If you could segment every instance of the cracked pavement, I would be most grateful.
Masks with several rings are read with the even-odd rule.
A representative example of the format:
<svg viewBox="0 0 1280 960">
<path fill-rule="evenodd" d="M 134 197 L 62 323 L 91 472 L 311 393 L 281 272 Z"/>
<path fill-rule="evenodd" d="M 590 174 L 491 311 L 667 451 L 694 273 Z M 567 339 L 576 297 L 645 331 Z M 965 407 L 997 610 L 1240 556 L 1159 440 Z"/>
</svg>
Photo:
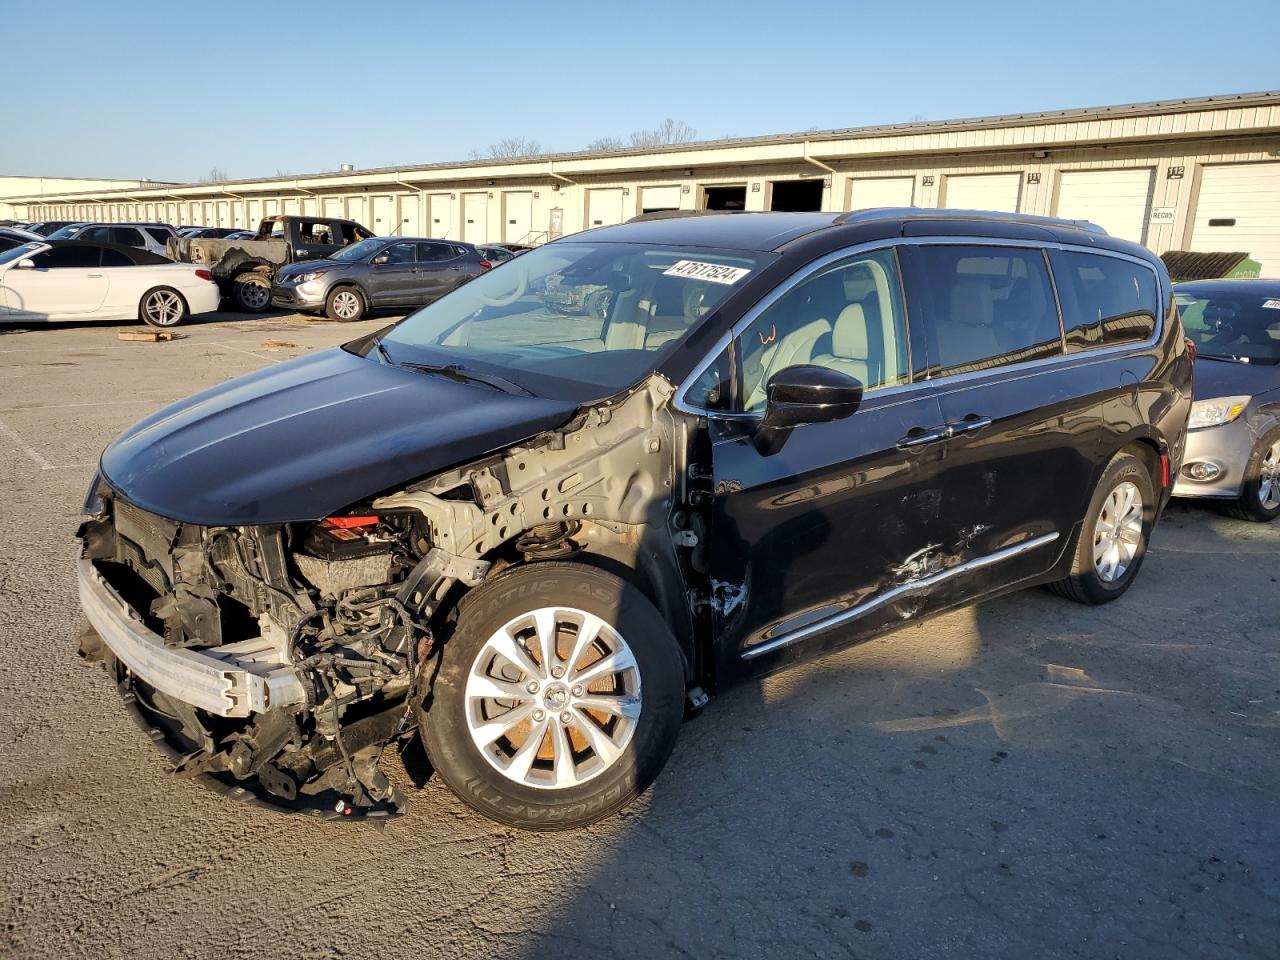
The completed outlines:
<svg viewBox="0 0 1280 960">
<path fill-rule="evenodd" d="M 571 835 L 520 834 L 488 823 L 461 805 L 434 779 L 419 791 L 394 756 L 385 766 L 412 796 L 408 815 L 382 828 L 290 818 L 220 799 L 194 782 L 176 780 L 128 718 L 102 672 L 80 664 L 71 536 L 97 453 L 122 428 L 168 401 L 266 364 L 344 341 L 386 320 L 338 325 L 278 315 L 253 320 L 221 315 L 179 329 L 185 338 L 166 344 L 120 343 L 115 326 L 0 327 L 0 739 L 0 957 L 191 958 L 667 957 L 1104 958 L 1276 958 L 1280 949 L 1280 528 L 1247 525 L 1200 506 L 1175 505 L 1164 519 L 1136 587 L 1107 608 L 1081 608 L 1037 589 L 957 612 L 725 694 L 684 728 L 675 756 L 652 790 L 622 816 Z"/>
</svg>

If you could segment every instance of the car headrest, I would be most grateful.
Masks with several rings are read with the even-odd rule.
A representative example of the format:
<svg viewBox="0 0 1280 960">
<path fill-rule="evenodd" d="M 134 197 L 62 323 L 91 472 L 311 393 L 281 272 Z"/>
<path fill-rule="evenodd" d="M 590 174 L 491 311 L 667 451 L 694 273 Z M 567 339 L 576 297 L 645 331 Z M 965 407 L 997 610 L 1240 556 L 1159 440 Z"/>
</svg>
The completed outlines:
<svg viewBox="0 0 1280 960">
<path fill-rule="evenodd" d="M 869 355 L 869 347 L 866 321 L 863 308 L 860 304 L 854 303 L 845 307 L 840 313 L 832 329 L 832 354 L 840 358 L 866 360 Z"/>
<path fill-rule="evenodd" d="M 950 317 L 952 324 L 960 324 L 976 326 L 990 326 L 994 320 L 993 300 L 991 288 L 985 281 L 959 281 L 952 287 L 950 295 Z"/>
</svg>

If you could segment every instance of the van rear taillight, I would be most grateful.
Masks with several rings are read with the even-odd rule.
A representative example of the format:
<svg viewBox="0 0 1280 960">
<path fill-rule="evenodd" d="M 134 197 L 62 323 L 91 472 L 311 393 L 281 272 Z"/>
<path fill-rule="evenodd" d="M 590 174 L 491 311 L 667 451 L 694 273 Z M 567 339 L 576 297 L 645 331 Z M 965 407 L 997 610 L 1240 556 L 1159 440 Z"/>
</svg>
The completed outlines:
<svg viewBox="0 0 1280 960">
<path fill-rule="evenodd" d="M 195 270 L 196 277 L 203 280 L 212 282 L 213 278 L 210 271 L 202 269 Z"/>
</svg>

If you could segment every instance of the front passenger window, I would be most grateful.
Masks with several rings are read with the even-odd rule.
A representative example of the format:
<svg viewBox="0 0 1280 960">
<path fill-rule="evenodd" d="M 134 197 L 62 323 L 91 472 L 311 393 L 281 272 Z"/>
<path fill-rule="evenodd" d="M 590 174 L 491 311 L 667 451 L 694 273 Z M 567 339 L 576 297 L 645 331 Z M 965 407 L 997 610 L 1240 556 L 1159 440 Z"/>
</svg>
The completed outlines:
<svg viewBox="0 0 1280 960">
<path fill-rule="evenodd" d="M 811 364 L 837 369 L 859 380 L 867 391 L 909 382 L 908 346 L 897 264 L 893 251 L 883 250 L 854 256 L 822 269 L 796 285 L 752 322 L 738 340 L 742 377 L 742 411 L 755 412 L 764 410 L 768 380 L 777 372 L 789 366 Z"/>
</svg>

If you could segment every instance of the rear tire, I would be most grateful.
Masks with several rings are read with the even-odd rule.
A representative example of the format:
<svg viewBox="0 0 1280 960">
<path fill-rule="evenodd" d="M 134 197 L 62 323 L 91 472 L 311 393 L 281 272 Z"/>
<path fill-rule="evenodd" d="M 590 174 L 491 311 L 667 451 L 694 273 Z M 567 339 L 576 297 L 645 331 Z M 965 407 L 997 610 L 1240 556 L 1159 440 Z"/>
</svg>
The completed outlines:
<svg viewBox="0 0 1280 960">
<path fill-rule="evenodd" d="M 1280 428 L 1268 432 L 1255 446 L 1246 465 L 1240 498 L 1222 505 L 1224 512 L 1237 519 L 1262 523 L 1274 521 L 1280 514 Z"/>
<path fill-rule="evenodd" d="M 1073 563 L 1069 576 L 1047 585 L 1053 592 L 1080 603 L 1098 605 L 1118 599 L 1132 584 L 1145 556 L 1156 513 L 1156 498 L 1152 478 L 1146 463 L 1123 450 L 1109 463 L 1097 485 L 1072 549 Z"/>
<path fill-rule="evenodd" d="M 156 287 L 146 292 L 140 300 L 138 315 L 148 325 L 160 328 L 171 328 L 179 325 L 189 316 L 189 309 L 185 300 L 179 292 L 170 287 Z"/>
<path fill-rule="evenodd" d="M 325 314 L 329 319 L 339 322 L 355 322 L 362 318 L 367 308 L 365 298 L 359 289 L 349 286 L 344 286 L 333 289 L 326 298 L 325 305 Z"/>
<path fill-rule="evenodd" d="M 271 305 L 271 292 L 269 278 L 263 274 L 255 272 L 244 272 L 234 277 L 231 287 L 232 298 L 239 309 L 244 312 L 255 313 L 265 312 Z"/>
<path fill-rule="evenodd" d="M 516 828 L 549 831 L 579 827 L 605 818 L 620 810 L 652 782 L 672 752 L 682 718 L 685 684 L 682 658 L 673 634 L 652 604 L 633 586 L 605 571 L 576 563 L 538 562 L 509 572 L 471 592 L 460 607 L 456 630 L 446 643 L 432 688 L 419 708 L 419 730 L 431 763 L 458 798 L 490 819 Z"/>
</svg>

